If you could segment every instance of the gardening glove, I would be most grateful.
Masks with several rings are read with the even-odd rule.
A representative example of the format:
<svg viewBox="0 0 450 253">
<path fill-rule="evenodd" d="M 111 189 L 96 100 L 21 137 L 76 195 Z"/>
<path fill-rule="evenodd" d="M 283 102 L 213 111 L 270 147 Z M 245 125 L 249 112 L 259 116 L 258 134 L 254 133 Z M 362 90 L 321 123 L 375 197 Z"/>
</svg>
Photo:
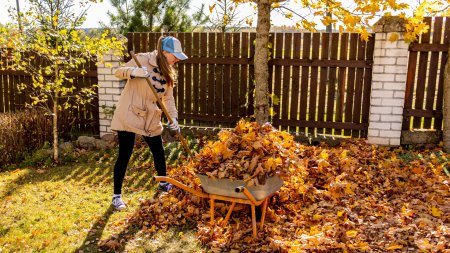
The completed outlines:
<svg viewBox="0 0 450 253">
<path fill-rule="evenodd" d="M 169 122 L 168 125 L 169 128 L 174 131 L 180 132 L 180 128 L 178 124 L 177 119 L 172 119 L 172 123 Z"/>
<path fill-rule="evenodd" d="M 131 76 L 134 77 L 138 77 L 145 78 L 149 76 L 149 74 L 146 67 L 138 68 L 137 66 L 136 69 L 135 67 L 131 73 Z"/>
</svg>

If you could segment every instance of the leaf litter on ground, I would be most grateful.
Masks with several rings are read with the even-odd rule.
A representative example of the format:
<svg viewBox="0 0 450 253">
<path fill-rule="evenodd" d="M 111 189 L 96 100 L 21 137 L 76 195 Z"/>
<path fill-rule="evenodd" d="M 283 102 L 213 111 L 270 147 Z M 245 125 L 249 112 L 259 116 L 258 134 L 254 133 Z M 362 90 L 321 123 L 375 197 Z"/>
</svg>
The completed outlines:
<svg viewBox="0 0 450 253">
<path fill-rule="evenodd" d="M 211 177 L 247 180 L 251 184 L 264 183 L 264 179 L 276 174 L 283 178 L 285 185 L 270 199 L 264 228 L 259 230 L 257 239 L 252 238 L 251 220 L 248 206 L 238 204 L 228 224 L 224 226 L 219 222 L 228 210 L 227 203 L 217 203 L 215 210 L 217 214 L 215 225 L 209 225 L 209 202 L 176 187 L 168 193 L 159 194 L 155 198 L 142 200 L 141 208 L 127 219 L 128 224 L 140 227 L 142 231 L 150 234 L 160 229 L 196 223 L 198 239 L 215 252 L 243 251 L 248 252 L 350 252 L 354 251 L 367 252 L 412 251 L 435 252 L 445 252 L 450 249 L 450 199 L 449 180 L 444 171 L 449 155 L 439 149 L 408 151 L 401 148 L 392 148 L 370 145 L 360 139 L 350 139 L 343 141 L 339 147 L 331 147 L 324 144 L 317 146 L 302 145 L 295 142 L 290 134 L 276 130 L 267 124 L 261 126 L 241 120 L 233 130 L 221 130 L 216 141 L 209 141 L 193 159 L 169 171 L 169 176 L 197 190 L 202 190 L 197 173 L 206 174 Z M 107 246 L 107 240 L 99 243 Z"/>
</svg>

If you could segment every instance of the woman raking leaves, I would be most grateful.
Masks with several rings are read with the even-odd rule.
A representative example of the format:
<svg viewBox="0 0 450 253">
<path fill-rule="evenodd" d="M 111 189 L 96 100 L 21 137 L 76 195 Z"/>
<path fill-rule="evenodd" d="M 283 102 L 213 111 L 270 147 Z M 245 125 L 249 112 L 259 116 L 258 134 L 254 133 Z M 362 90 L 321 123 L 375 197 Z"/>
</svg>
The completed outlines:
<svg viewBox="0 0 450 253">
<path fill-rule="evenodd" d="M 161 118 L 162 111 L 158 108 L 157 103 L 158 99 L 152 91 L 145 78 L 148 78 L 157 95 L 164 105 L 173 122 L 169 126 L 170 130 L 179 131 L 179 127 L 177 121 L 178 115 L 173 94 L 174 82 L 176 75 L 173 65 L 179 61 L 189 58 L 183 53 L 180 41 L 176 38 L 172 36 L 162 36 L 158 41 L 157 50 L 150 52 L 137 54 L 136 56 L 142 67 L 138 67 L 136 61 L 132 59 L 123 66 L 116 70 L 115 76 L 120 79 L 127 79 L 127 83 L 121 95 L 111 123 L 111 129 L 117 132 L 119 141 L 119 152 L 117 160 L 114 167 L 114 192 L 112 202 L 113 206 L 119 210 L 126 208 L 121 196 L 122 186 L 128 163 L 132 154 L 136 133 L 143 136 L 151 151 L 154 159 L 154 163 L 158 176 L 166 176 L 166 162 L 164 154 L 164 149 L 161 136 L 163 129 Z M 159 183 L 159 190 L 168 191 L 173 187 L 168 183 Z"/>
</svg>

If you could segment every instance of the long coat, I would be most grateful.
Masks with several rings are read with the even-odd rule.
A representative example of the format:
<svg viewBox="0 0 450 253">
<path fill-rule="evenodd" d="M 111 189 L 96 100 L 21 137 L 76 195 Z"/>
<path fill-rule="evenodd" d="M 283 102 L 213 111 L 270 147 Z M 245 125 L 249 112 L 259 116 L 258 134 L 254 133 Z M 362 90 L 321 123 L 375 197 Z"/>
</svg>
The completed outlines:
<svg viewBox="0 0 450 253">
<path fill-rule="evenodd" d="M 130 76 L 133 69 L 138 66 L 133 59 L 115 71 L 115 76 L 120 79 L 128 79 L 124 89 L 121 94 L 112 120 L 111 127 L 112 131 L 127 131 L 146 136 L 154 136 L 161 135 L 163 128 L 161 121 L 162 110 L 157 107 L 157 100 L 148 84 L 144 78 L 133 78 Z M 151 83 L 157 92 L 158 97 L 160 98 L 172 119 L 178 118 L 178 113 L 175 104 L 175 100 L 173 94 L 173 87 L 169 87 L 164 77 L 159 70 L 156 59 L 157 51 L 137 54 L 137 58 L 143 67 L 147 67 L 150 77 Z"/>
</svg>

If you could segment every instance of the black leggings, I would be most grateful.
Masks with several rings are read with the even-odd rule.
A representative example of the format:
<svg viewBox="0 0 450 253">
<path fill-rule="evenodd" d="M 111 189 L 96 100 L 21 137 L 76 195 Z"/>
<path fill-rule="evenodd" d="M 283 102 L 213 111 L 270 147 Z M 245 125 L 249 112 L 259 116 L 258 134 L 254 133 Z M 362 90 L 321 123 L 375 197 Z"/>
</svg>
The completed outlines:
<svg viewBox="0 0 450 253">
<path fill-rule="evenodd" d="M 119 152 L 117 160 L 114 167 L 114 194 L 121 194 L 122 185 L 127 167 L 129 161 L 133 150 L 135 138 L 135 133 L 124 131 L 118 131 L 119 147 Z M 161 135 L 151 137 L 144 137 L 144 139 L 148 145 L 153 155 L 154 161 L 154 165 L 156 169 L 158 176 L 166 176 L 166 164 L 163 144 Z"/>
</svg>

